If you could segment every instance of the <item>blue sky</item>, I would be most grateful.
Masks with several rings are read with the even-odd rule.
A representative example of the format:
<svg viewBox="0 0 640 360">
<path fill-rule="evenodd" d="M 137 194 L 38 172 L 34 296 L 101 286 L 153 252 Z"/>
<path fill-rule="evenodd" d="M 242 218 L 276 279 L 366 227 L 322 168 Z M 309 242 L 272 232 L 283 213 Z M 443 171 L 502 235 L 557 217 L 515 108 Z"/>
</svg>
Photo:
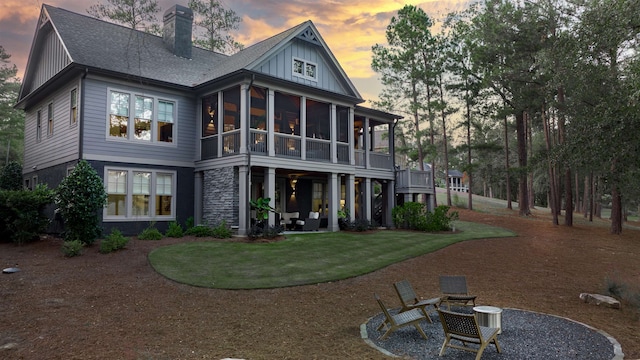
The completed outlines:
<svg viewBox="0 0 640 360">
<path fill-rule="evenodd" d="M 312 20 L 335 56 L 365 100 L 376 99 L 381 88 L 376 73 L 371 70 L 371 47 L 377 43 L 384 44 L 386 27 L 394 14 L 406 4 L 419 6 L 433 17 L 442 16 L 448 12 L 462 10 L 469 0 L 402 1 L 392 0 L 243 0 L 223 0 L 223 4 L 237 13 L 242 19 L 239 31 L 233 36 L 241 43 L 248 46 L 307 20 Z M 37 0 L 3 0 L 0 4 L 0 43 L 11 56 L 10 60 L 17 66 L 21 77 L 25 68 L 42 2 Z M 47 4 L 86 15 L 86 9 L 100 1 L 97 0 L 49 0 Z M 176 4 L 187 6 L 188 0 L 157 0 L 163 11 Z"/>
</svg>

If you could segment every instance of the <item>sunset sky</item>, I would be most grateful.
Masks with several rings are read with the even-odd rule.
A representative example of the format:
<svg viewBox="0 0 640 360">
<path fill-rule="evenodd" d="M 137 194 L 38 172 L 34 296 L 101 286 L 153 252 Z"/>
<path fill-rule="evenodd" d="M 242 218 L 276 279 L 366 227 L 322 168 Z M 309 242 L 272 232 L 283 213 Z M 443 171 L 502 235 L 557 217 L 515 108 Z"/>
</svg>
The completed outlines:
<svg viewBox="0 0 640 360">
<path fill-rule="evenodd" d="M 440 17 L 449 12 L 463 10 L 470 0 L 444 0 L 438 1 L 412 0 L 406 1 L 386 0 L 223 0 L 223 4 L 237 13 L 242 19 L 238 32 L 234 35 L 237 41 L 248 46 L 307 20 L 313 20 L 321 35 L 365 100 L 376 99 L 381 88 L 376 73 L 371 70 L 371 47 L 377 43 L 384 44 L 386 27 L 394 14 L 406 4 L 419 6 L 434 18 Z M 17 65 L 20 78 L 23 75 L 42 2 L 37 0 L 2 0 L 0 4 L 0 43 L 11 56 L 10 61 Z M 83 14 L 92 5 L 107 0 L 49 0 L 47 4 Z M 188 0 L 157 0 L 162 10 L 158 18 L 170 7 L 175 4 L 187 6 Z"/>
</svg>

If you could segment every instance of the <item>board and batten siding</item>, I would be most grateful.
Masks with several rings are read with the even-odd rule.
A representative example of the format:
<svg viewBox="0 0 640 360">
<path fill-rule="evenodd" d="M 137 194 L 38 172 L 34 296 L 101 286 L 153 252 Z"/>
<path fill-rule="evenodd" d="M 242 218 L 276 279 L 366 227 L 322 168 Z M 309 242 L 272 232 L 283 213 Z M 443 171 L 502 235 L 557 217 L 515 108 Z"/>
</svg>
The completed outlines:
<svg viewBox="0 0 640 360">
<path fill-rule="evenodd" d="M 274 76 L 279 78 L 336 93 L 344 95 L 352 95 L 344 86 L 340 75 L 335 72 L 333 66 L 326 58 L 322 47 L 297 39 L 295 39 L 267 61 L 257 66 L 254 70 Z M 317 68 L 317 81 L 293 75 L 293 58 L 295 58 L 316 64 Z"/>
<path fill-rule="evenodd" d="M 39 50 L 36 62 L 33 67 L 32 76 L 26 89 L 25 94 L 27 94 L 38 88 L 71 63 L 62 43 L 55 32 L 51 31 L 45 35 L 42 43 L 43 47 Z"/>
<path fill-rule="evenodd" d="M 182 166 L 193 166 L 195 156 L 196 138 L 196 102 L 192 97 L 177 93 L 138 88 L 118 83 L 108 82 L 98 78 L 87 77 L 85 81 L 85 114 L 83 145 L 83 157 L 92 160 L 147 164 Z M 175 102 L 176 116 L 174 126 L 173 143 L 164 144 L 120 139 L 109 139 L 108 132 L 109 90 L 126 92 L 135 95 L 151 96 L 156 98 Z"/>
<path fill-rule="evenodd" d="M 25 172 L 33 170 L 35 166 L 39 169 L 55 166 L 74 160 L 78 158 L 79 136 L 79 127 L 78 123 L 72 125 L 70 116 L 70 91 L 75 88 L 80 93 L 80 82 L 79 78 L 70 82 L 65 86 L 58 89 L 36 105 L 26 110 L 25 115 L 24 154 L 24 161 L 23 168 Z M 47 125 L 48 103 L 53 103 L 53 134 L 49 136 Z M 40 141 L 37 141 L 36 131 L 37 125 L 37 111 L 41 110 L 41 134 Z"/>
</svg>

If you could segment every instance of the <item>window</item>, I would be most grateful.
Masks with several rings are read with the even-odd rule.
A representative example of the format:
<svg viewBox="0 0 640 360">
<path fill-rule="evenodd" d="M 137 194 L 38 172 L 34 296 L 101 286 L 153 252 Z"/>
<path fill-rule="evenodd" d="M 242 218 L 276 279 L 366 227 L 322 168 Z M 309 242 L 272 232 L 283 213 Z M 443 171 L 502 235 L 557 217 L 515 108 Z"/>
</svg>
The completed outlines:
<svg viewBox="0 0 640 360">
<path fill-rule="evenodd" d="M 294 76 L 300 77 L 312 80 L 317 81 L 317 64 L 297 58 L 293 58 L 293 67 L 292 71 Z"/>
<path fill-rule="evenodd" d="M 70 125 L 74 126 L 77 122 L 78 111 L 77 106 L 77 88 L 76 90 L 75 88 L 71 90 L 70 97 Z"/>
<path fill-rule="evenodd" d="M 137 95 L 118 91 L 110 91 L 109 104 L 110 102 L 109 119 L 109 137 L 153 143 L 173 143 L 174 125 L 176 121 L 176 109 L 175 102 L 150 96 Z M 129 110 L 132 105 L 134 109 L 133 113 Z M 133 128 L 133 132 L 128 131 Z"/>
<path fill-rule="evenodd" d="M 159 99 L 158 105 L 157 140 L 161 142 L 172 142 L 173 138 L 174 108 L 174 103 L 166 101 L 160 100 Z"/>
<path fill-rule="evenodd" d="M 174 199 L 175 187 L 175 173 L 164 171 L 124 169 L 106 169 L 107 205 L 105 211 L 105 220 L 146 219 L 170 219 L 175 217 L 175 203 Z"/>
<path fill-rule="evenodd" d="M 129 117 L 129 94 L 112 91 L 110 97 L 110 130 L 109 132 L 110 136 L 115 137 L 127 138 L 127 129 Z"/>
<path fill-rule="evenodd" d="M 53 134 L 53 103 L 49 103 L 47 109 L 47 136 L 52 136 Z"/>
<path fill-rule="evenodd" d="M 251 88 L 250 110 L 251 122 L 251 128 L 256 129 L 262 130 L 266 130 L 267 114 L 267 103 L 266 99 L 267 95 L 267 89 L 253 86 Z"/>
<path fill-rule="evenodd" d="M 41 110 L 38 110 L 36 116 L 36 140 L 38 143 L 41 139 L 42 119 L 41 114 Z"/>
<path fill-rule="evenodd" d="M 141 96 L 135 96 L 135 106 L 134 129 L 134 138 L 138 140 L 151 141 L 151 125 L 153 114 L 153 98 Z"/>
</svg>

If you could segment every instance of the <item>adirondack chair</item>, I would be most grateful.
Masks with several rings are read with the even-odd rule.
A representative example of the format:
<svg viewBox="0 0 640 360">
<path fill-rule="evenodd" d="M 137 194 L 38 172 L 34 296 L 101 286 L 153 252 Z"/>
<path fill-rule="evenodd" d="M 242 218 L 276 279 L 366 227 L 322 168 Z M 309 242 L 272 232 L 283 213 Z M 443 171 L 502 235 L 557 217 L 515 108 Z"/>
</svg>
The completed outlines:
<svg viewBox="0 0 640 360">
<path fill-rule="evenodd" d="M 465 314 L 439 309 L 437 309 L 442 324 L 445 335 L 445 339 L 440 352 L 439 356 L 443 355 L 448 347 L 477 353 L 475 360 L 480 360 L 483 352 L 488 345 L 492 343 L 494 344 L 498 353 L 501 352 L 497 337 L 500 328 L 492 328 L 479 326 L 476 318 L 474 314 Z M 463 345 L 451 344 L 452 340 L 460 341 Z M 468 346 L 466 343 L 478 344 L 479 348 Z"/>
<path fill-rule="evenodd" d="M 458 276 L 444 275 L 439 277 L 440 289 L 443 295 L 442 295 L 440 304 L 445 303 L 450 311 L 451 305 L 468 306 L 476 306 L 475 300 L 477 296 L 473 295 L 469 295 L 467 287 L 466 276 Z"/>
<path fill-rule="evenodd" d="M 423 330 L 419 325 L 420 321 L 425 320 L 425 317 L 419 309 L 414 309 L 396 314 L 390 314 L 388 310 L 378 295 L 374 293 L 375 298 L 383 312 L 385 318 L 377 329 L 379 331 L 388 325 L 387 331 L 379 339 L 385 339 L 394 331 L 405 326 L 413 325 L 416 328 L 423 338 L 427 339 L 427 337 Z"/>
<path fill-rule="evenodd" d="M 399 311 L 403 312 L 418 308 L 423 312 L 428 321 L 432 323 L 432 321 L 429 315 L 429 307 L 433 307 L 434 311 L 440 302 L 440 298 L 439 297 L 427 299 L 419 299 L 409 281 L 407 279 L 394 283 L 394 287 L 399 298 L 402 304 L 402 309 Z"/>
</svg>

